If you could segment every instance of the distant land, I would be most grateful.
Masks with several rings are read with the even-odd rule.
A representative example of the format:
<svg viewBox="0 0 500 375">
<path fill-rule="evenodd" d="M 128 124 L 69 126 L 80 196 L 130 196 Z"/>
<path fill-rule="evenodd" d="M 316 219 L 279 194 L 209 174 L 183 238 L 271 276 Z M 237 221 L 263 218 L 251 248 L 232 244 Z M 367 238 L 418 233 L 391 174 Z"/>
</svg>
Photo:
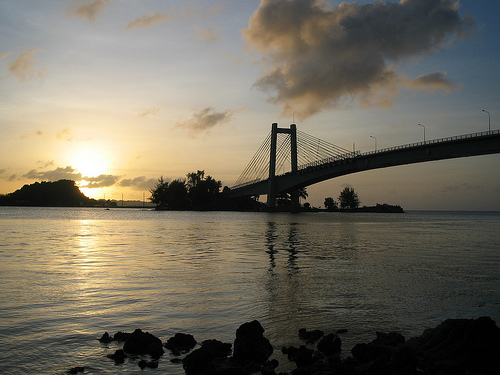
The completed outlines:
<svg viewBox="0 0 500 375">
<path fill-rule="evenodd" d="M 70 180 L 60 180 L 53 182 L 48 182 L 44 181 L 26 185 L 12 193 L 0 195 L 0 205 L 19 206 L 34 206 L 57 207 L 126 207 L 156 207 L 150 201 L 144 202 L 136 200 L 121 201 L 100 199 L 98 200 L 89 198 L 82 193 L 74 181 Z"/>
</svg>

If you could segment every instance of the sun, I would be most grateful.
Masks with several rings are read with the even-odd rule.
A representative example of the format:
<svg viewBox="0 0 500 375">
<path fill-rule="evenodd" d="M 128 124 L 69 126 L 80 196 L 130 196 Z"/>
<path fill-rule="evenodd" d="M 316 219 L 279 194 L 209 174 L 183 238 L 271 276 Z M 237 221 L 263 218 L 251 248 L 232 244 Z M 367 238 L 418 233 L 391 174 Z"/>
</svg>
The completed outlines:
<svg viewBox="0 0 500 375">
<path fill-rule="evenodd" d="M 70 158 L 70 165 L 80 173 L 81 173 L 83 180 L 86 177 L 96 177 L 105 174 L 109 174 L 110 164 L 110 157 L 105 150 L 95 147 L 83 147 L 74 150 Z"/>
</svg>

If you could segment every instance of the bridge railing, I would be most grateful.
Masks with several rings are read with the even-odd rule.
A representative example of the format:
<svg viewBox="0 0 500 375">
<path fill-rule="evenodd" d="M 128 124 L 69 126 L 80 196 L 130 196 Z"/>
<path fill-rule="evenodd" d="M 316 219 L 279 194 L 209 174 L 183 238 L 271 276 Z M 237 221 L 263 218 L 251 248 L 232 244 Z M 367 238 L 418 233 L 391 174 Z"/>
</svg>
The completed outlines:
<svg viewBox="0 0 500 375">
<path fill-rule="evenodd" d="M 299 171 L 304 169 L 318 167 L 318 166 L 339 161 L 351 159 L 361 156 L 365 156 L 392 151 L 427 145 L 455 141 L 465 139 L 476 138 L 496 134 L 500 134 L 500 130 L 489 130 L 491 131 L 486 131 L 442 138 L 426 141 L 418 142 L 402 145 L 362 153 L 359 151 L 350 152 L 318 160 L 308 163 L 299 165 L 298 168 Z M 255 184 L 264 180 L 258 178 L 253 180 L 249 181 L 233 186 L 232 189 L 240 188 Z M 286 172 L 275 176 L 281 176 L 289 174 L 293 172 Z"/>
<path fill-rule="evenodd" d="M 500 130 L 492 130 L 488 131 L 467 134 L 449 137 L 447 137 L 431 140 L 402 145 L 381 149 L 374 151 L 365 152 L 360 154 L 364 156 L 371 155 L 378 153 L 388 152 L 391 151 L 404 149 L 421 146 L 432 144 L 454 141 L 463 139 L 467 139 L 480 137 L 489 135 L 498 134 L 500 133 Z"/>
</svg>

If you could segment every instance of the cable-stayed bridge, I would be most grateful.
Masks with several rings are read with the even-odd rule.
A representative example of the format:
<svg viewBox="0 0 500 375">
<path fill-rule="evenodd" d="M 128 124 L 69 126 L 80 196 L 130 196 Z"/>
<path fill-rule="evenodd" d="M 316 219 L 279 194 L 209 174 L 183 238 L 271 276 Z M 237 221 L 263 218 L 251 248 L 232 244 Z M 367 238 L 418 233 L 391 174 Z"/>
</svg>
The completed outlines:
<svg viewBox="0 0 500 375">
<path fill-rule="evenodd" d="M 276 206 L 276 197 L 279 193 L 290 192 L 292 199 L 292 206 L 299 207 L 298 189 L 332 178 L 368 170 L 415 163 L 472 156 L 500 153 L 500 131 L 496 130 L 455 136 L 409 144 L 362 153 L 358 151 L 350 151 L 305 133 L 298 131 L 294 123 L 288 128 L 279 128 L 277 123 L 273 123 L 271 131 L 229 192 L 231 197 L 267 195 L 267 206 L 271 208 Z"/>
</svg>

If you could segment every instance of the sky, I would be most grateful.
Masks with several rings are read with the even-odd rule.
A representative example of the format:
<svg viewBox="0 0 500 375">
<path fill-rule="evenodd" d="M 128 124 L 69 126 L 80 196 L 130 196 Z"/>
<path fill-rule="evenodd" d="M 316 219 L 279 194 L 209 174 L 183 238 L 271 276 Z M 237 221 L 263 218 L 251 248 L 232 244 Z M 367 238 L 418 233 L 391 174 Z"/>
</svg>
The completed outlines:
<svg viewBox="0 0 500 375">
<path fill-rule="evenodd" d="M 500 3 L 496 0 L 422 0 L 341 2 L 332 0 L 193 1 L 139 0 L 0 0 L 0 194 L 7 194 L 36 181 L 75 180 L 85 194 L 95 199 L 143 200 L 161 175 L 167 180 L 184 178 L 187 173 L 200 170 L 231 187 L 269 134 L 273 122 L 284 128 L 295 122 L 298 130 L 349 150 L 372 151 L 376 141 L 378 149 L 422 141 L 424 126 L 427 140 L 484 131 L 500 129 L 499 93 L 500 81 Z M 308 203 L 321 208 L 326 197 L 337 197 L 344 186 L 354 187 L 363 206 L 379 203 L 398 204 L 408 210 L 500 210 L 500 155 L 486 155 L 379 169 L 336 178 L 308 187 Z"/>
</svg>

